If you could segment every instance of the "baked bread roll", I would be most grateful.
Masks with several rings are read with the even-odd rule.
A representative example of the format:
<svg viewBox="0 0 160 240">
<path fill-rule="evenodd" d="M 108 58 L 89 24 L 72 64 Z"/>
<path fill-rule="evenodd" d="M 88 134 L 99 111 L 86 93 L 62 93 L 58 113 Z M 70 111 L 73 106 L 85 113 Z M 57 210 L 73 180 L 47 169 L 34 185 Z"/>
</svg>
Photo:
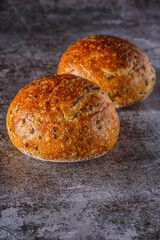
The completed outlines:
<svg viewBox="0 0 160 240">
<path fill-rule="evenodd" d="M 119 130 L 119 119 L 114 106 L 107 94 L 98 86 L 92 82 L 77 76 L 66 74 L 67 75 L 52 76 L 34 80 L 34 81 L 22 89 L 18 93 L 11 103 L 9 107 L 6 120 L 9 137 L 13 143 L 21 152 L 39 159 L 55 161 L 78 161 L 96 157 L 105 153 L 112 148 L 118 138 Z"/>
<path fill-rule="evenodd" d="M 145 99 L 151 92 L 155 84 L 155 71 L 151 63 L 145 53 L 139 48 L 128 41 L 114 36 L 97 35 L 84 38 L 71 45 L 64 53 L 59 63 L 58 70 L 58 74 L 70 73 L 86 78 L 99 85 L 109 96 L 114 103 L 116 108 L 123 107 L 130 105 L 138 101 Z"/>
</svg>

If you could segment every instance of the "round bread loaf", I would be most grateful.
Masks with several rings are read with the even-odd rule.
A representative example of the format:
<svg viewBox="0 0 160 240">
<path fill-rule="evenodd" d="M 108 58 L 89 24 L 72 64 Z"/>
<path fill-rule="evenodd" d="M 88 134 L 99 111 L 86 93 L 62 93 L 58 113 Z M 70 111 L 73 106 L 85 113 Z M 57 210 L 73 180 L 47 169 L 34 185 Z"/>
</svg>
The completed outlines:
<svg viewBox="0 0 160 240">
<path fill-rule="evenodd" d="M 92 82 L 80 77 L 69 74 L 62 75 L 52 76 L 35 80 L 19 91 L 19 92 L 13 100 L 9 107 L 6 120 L 9 137 L 15 146 L 24 153 L 39 159 L 57 161 L 78 161 L 96 157 L 105 153 L 112 148 L 118 138 L 119 130 L 119 119 L 114 106 L 107 94 L 98 86 Z"/>
<path fill-rule="evenodd" d="M 71 45 L 64 53 L 60 61 L 58 68 L 58 74 L 70 73 L 76 75 L 83 77 L 92 81 L 100 86 L 109 96 L 114 103 L 116 108 L 127 106 L 144 99 L 150 94 L 155 84 L 155 71 L 151 63 L 145 53 L 139 48 L 128 41 L 114 36 L 97 35 L 84 38 Z"/>
</svg>

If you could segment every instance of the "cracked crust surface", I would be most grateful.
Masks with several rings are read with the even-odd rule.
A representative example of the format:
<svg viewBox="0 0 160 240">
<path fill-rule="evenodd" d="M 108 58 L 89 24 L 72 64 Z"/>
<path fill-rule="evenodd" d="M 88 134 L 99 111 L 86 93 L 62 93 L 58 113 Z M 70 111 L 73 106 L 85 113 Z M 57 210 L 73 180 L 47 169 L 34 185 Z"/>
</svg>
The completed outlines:
<svg viewBox="0 0 160 240">
<path fill-rule="evenodd" d="M 39 159 L 57 161 L 79 161 L 96 157 L 103 154 L 111 149 L 117 140 L 119 132 L 119 119 L 114 106 L 107 94 L 98 86 L 92 82 L 80 77 L 69 74 L 62 75 L 52 76 L 35 80 L 19 91 L 19 92 L 13 100 L 9 107 L 6 120 L 9 137 L 15 146 L 24 153 Z"/>
<path fill-rule="evenodd" d="M 128 41 L 114 36 L 97 35 L 84 38 L 71 45 L 64 53 L 59 63 L 58 70 L 58 74 L 62 74 L 67 73 L 74 74 L 88 79 L 97 84 L 107 93 L 114 103 L 115 107 L 124 107 L 132 104 L 136 102 L 144 99 L 150 94 L 154 87 L 156 78 L 155 71 L 149 59 L 145 53 L 139 48 Z"/>
</svg>

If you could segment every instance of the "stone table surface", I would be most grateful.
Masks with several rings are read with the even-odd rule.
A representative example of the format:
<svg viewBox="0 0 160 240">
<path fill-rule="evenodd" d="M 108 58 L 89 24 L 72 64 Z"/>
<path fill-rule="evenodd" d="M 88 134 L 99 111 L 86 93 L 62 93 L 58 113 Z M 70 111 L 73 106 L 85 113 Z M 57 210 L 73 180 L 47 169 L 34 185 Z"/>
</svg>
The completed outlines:
<svg viewBox="0 0 160 240">
<path fill-rule="evenodd" d="M 11 240 L 31 240 L 35 239 L 42 240 L 105 240 L 160 240 L 160 235 L 160 1 L 142 0 L 136 1 L 118 0 L 106 1 L 94 0 L 90 1 L 58 0 L 53 1 L 49 0 L 0 0 L 0 7 L 0 212 L 0 239 Z M 21 153 L 13 146 L 7 134 L 5 123 L 5 119 L 8 107 L 10 103 L 19 90 L 35 78 L 56 74 L 58 62 L 64 50 L 72 43 L 86 36 L 97 34 L 106 34 L 119 36 L 129 40 L 144 50 L 151 60 L 156 70 L 157 76 L 157 81 L 153 92 L 147 99 L 132 106 L 118 110 L 121 124 L 120 136 L 114 148 L 104 156 L 93 160 L 79 163 L 53 163 L 36 160 Z"/>
</svg>

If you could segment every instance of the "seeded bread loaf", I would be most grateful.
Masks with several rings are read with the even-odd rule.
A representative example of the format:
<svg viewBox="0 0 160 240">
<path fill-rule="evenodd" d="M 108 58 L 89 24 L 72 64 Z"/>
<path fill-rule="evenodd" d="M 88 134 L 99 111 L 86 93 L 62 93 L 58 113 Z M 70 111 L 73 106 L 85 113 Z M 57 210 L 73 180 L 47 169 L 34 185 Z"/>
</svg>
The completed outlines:
<svg viewBox="0 0 160 240">
<path fill-rule="evenodd" d="M 112 148 L 118 138 L 119 130 L 119 119 L 114 106 L 107 94 L 98 86 L 92 82 L 77 76 L 66 74 L 67 75 L 52 76 L 34 80 L 34 81 L 22 89 L 18 93 L 11 103 L 9 107 L 6 120 L 9 137 L 15 146 L 22 152 L 39 159 L 57 161 L 78 161 L 96 157 L 105 153 Z"/>
<path fill-rule="evenodd" d="M 109 96 L 114 103 L 117 108 L 126 106 L 142 100 L 146 98 L 151 92 L 155 84 L 155 71 L 151 63 L 145 53 L 139 48 L 128 41 L 114 36 L 97 35 L 84 38 L 71 45 L 64 53 L 60 61 L 58 68 L 58 74 L 70 73 L 76 75 L 83 77 L 92 81 L 100 86 Z"/>
</svg>

